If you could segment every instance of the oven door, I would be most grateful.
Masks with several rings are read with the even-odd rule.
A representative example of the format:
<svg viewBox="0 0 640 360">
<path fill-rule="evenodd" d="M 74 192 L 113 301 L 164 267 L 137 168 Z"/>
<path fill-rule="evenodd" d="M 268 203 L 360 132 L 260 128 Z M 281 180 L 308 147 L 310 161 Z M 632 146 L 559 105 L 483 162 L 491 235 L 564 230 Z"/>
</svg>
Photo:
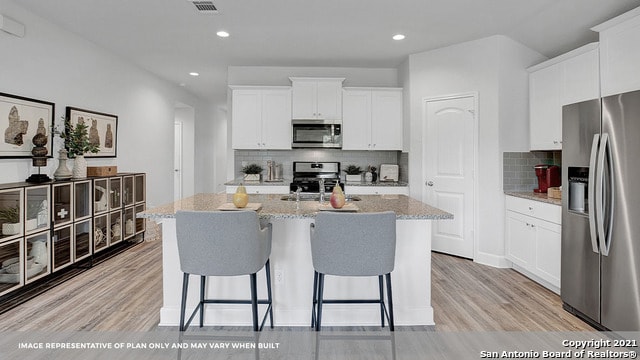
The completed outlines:
<svg viewBox="0 0 640 360">
<path fill-rule="evenodd" d="M 292 120 L 292 148 L 341 148 L 342 144 L 341 127 L 341 123 L 338 121 L 326 120 Z"/>
</svg>

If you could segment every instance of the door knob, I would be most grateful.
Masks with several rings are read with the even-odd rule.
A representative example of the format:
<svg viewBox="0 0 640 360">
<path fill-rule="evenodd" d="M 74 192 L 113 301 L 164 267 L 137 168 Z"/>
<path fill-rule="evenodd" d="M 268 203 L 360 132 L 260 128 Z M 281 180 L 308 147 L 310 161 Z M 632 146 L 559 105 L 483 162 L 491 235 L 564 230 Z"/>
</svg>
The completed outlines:
<svg viewBox="0 0 640 360">
<path fill-rule="evenodd" d="M 425 185 L 429 186 L 433 186 L 435 184 L 431 181 L 429 181 L 425 183 L 427 184 Z"/>
</svg>

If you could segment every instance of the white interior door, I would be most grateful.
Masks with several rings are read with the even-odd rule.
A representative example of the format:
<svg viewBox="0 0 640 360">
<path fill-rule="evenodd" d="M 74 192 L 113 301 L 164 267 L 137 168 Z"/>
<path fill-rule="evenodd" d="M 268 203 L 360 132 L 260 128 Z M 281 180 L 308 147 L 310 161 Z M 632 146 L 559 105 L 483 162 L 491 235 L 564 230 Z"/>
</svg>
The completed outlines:
<svg viewBox="0 0 640 360">
<path fill-rule="evenodd" d="M 174 201 L 181 199 L 183 197 L 182 192 L 182 151 L 182 122 L 175 122 L 174 125 Z"/>
<path fill-rule="evenodd" d="M 476 126 L 476 95 L 442 99 L 425 100 L 424 111 L 423 162 L 424 182 L 423 201 L 453 214 L 455 219 L 435 221 L 432 228 L 433 250 L 468 258 L 474 258 L 474 191 L 475 187 L 474 172 L 476 152 L 475 138 Z"/>
</svg>

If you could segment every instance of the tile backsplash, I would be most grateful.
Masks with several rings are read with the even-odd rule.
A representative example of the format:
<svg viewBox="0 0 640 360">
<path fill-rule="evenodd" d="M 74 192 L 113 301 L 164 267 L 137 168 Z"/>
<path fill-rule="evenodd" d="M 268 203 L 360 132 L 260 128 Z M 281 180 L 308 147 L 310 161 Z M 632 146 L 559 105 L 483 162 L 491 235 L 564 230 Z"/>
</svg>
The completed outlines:
<svg viewBox="0 0 640 360">
<path fill-rule="evenodd" d="M 561 167 L 561 151 L 539 151 L 535 152 L 503 152 L 503 191 L 531 191 L 538 186 L 537 179 L 534 168 L 535 165 L 542 164 L 557 165 Z"/>
<path fill-rule="evenodd" d="M 284 178 L 292 178 L 292 167 L 293 161 L 337 161 L 341 163 L 341 169 L 351 164 L 357 165 L 364 169 L 370 165 L 379 168 L 380 164 L 399 164 L 400 168 L 401 180 L 403 174 L 407 175 L 408 157 L 399 151 L 346 151 L 334 149 L 296 149 L 292 150 L 234 150 L 234 172 L 237 178 L 242 175 L 241 171 L 243 166 L 243 162 L 250 164 L 256 163 L 266 168 L 267 159 L 283 165 L 283 174 Z M 344 176 L 343 172 L 340 176 Z"/>
</svg>

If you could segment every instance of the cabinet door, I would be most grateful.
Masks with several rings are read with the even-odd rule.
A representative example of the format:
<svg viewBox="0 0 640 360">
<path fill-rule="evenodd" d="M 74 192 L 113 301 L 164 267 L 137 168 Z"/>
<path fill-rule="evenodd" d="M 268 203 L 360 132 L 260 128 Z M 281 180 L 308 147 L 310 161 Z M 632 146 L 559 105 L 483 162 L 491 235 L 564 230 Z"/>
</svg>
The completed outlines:
<svg viewBox="0 0 640 360">
<path fill-rule="evenodd" d="M 53 197 L 54 211 L 53 216 L 54 222 L 54 226 L 58 226 L 71 223 L 73 216 L 73 198 L 72 183 L 64 183 L 66 184 L 54 185 L 53 188 Z"/>
<path fill-rule="evenodd" d="M 317 82 L 314 80 L 296 80 L 292 82 L 292 117 L 295 119 L 313 119 L 317 118 Z"/>
<path fill-rule="evenodd" d="M 562 73 L 561 106 L 598 98 L 599 96 L 599 66 L 598 49 L 596 48 L 585 53 L 566 60 L 562 62 Z"/>
<path fill-rule="evenodd" d="M 530 86 L 530 150 L 560 150 L 562 137 L 561 128 L 561 122 L 562 110 L 560 104 L 560 94 L 561 64 L 556 64 L 529 74 Z"/>
<path fill-rule="evenodd" d="M 371 122 L 371 90 L 343 90 L 343 120 L 342 131 L 343 141 L 342 150 L 369 150 L 371 146 L 371 132 L 370 128 Z"/>
<path fill-rule="evenodd" d="M 261 116 L 262 108 L 262 96 L 260 90 L 255 90 L 243 89 L 241 90 L 234 90 L 232 94 L 232 147 L 235 149 L 257 149 L 261 148 L 262 138 Z"/>
<path fill-rule="evenodd" d="M 372 150 L 402 150 L 403 125 L 402 112 L 402 93 L 398 91 L 384 90 L 372 90 L 371 130 L 371 136 Z"/>
<path fill-rule="evenodd" d="M 640 72 L 638 72 L 638 64 L 640 64 L 640 15 L 626 21 L 608 29 L 600 33 L 601 84 L 601 96 L 607 96 L 625 92 L 640 90 Z"/>
<path fill-rule="evenodd" d="M 319 80 L 317 83 L 317 107 L 316 105 L 317 113 L 317 118 L 322 119 L 334 120 L 337 119 L 342 119 L 342 86 L 340 81 L 332 80 Z"/>
<path fill-rule="evenodd" d="M 71 225 L 57 229 L 55 229 L 53 233 L 52 244 L 53 251 L 52 262 L 53 271 L 56 271 L 73 263 L 73 227 Z"/>
<path fill-rule="evenodd" d="M 548 281 L 553 285 L 559 288 L 560 284 L 561 256 L 561 226 L 547 221 L 539 220 L 533 224 L 535 231 L 535 262 L 533 272 L 543 279 Z"/>
<path fill-rule="evenodd" d="M 291 149 L 291 89 L 284 90 L 263 90 L 262 97 L 262 141 L 265 149 L 271 149 L 286 150 Z"/>
<path fill-rule="evenodd" d="M 532 230 L 532 218 L 526 216 L 512 211 L 506 211 L 506 248 L 507 252 L 506 257 L 515 264 L 525 268 L 530 267 L 533 262 L 534 251 L 535 231 Z"/>
</svg>

